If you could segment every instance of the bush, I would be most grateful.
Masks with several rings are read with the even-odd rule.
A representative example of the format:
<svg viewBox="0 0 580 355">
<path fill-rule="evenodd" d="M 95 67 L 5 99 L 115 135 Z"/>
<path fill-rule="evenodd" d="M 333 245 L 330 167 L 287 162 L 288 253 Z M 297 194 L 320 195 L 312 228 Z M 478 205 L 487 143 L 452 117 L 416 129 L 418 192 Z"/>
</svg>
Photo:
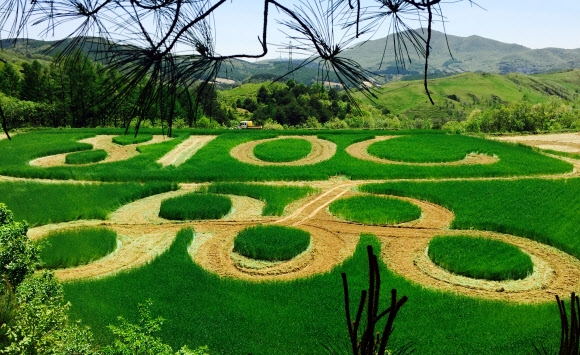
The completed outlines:
<svg viewBox="0 0 580 355">
<path fill-rule="evenodd" d="M 196 193 L 189 194 L 169 199 L 162 201 L 159 216 L 166 219 L 175 220 L 189 220 L 218 219 L 228 214 L 232 207 L 232 202 L 228 197 L 214 194 Z"/>
<path fill-rule="evenodd" d="M 310 242 L 310 234 L 304 230 L 288 227 L 272 225 L 263 226 L 263 225 L 252 227 L 243 230 L 239 233 L 234 242 L 234 251 L 242 255 L 256 260 L 277 261 L 282 261 L 291 259 L 306 250 Z"/>
</svg>

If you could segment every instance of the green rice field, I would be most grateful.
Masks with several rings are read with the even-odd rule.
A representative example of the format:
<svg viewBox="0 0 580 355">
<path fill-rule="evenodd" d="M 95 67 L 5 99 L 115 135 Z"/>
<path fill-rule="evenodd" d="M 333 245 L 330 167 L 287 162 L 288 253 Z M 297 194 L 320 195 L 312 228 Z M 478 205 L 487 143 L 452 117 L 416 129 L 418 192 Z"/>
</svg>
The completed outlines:
<svg viewBox="0 0 580 355">
<path fill-rule="evenodd" d="M 72 153 L 66 155 L 65 160 L 66 164 L 76 165 L 94 163 L 105 160 L 107 156 L 106 150 L 98 149 L 100 150 L 94 150 L 84 151 Z"/>
<path fill-rule="evenodd" d="M 408 202 L 393 198 L 373 196 L 357 196 L 338 200 L 333 202 L 329 207 L 330 212 L 337 217 L 350 221 L 366 224 L 378 225 L 387 224 L 397 224 L 410 221 L 417 219 L 421 216 L 421 211 L 419 207 Z"/>
<path fill-rule="evenodd" d="M 43 268 L 52 269 L 73 267 L 86 264 L 105 256 L 114 251 L 117 245 L 117 232 L 106 228 L 79 228 L 52 232 L 36 244 L 40 250 L 41 265 Z"/>
<path fill-rule="evenodd" d="M 310 242 L 310 235 L 308 232 L 295 228 L 270 225 L 261 225 L 242 230 L 237 236 L 234 243 L 234 252 L 252 259 L 271 261 L 281 261 L 291 259 L 306 250 Z"/>
<path fill-rule="evenodd" d="M 410 343 L 415 354 L 436 355 L 467 354 L 520 355 L 535 354 L 534 346 L 557 350 L 560 342 L 560 320 L 554 294 L 568 301 L 570 294 L 564 286 L 555 292 L 551 285 L 520 297 L 507 289 L 502 292 L 457 287 L 450 289 L 432 283 L 405 275 L 395 255 L 408 255 L 412 269 L 415 252 L 425 254 L 448 271 L 480 280 L 525 279 L 530 273 L 530 259 L 511 243 L 476 239 L 476 233 L 523 238 L 580 262 L 580 177 L 573 172 L 575 155 L 567 155 L 568 162 L 527 146 L 504 143 L 479 137 L 446 134 L 436 131 L 309 131 L 177 130 L 174 139 L 138 147 L 138 154 L 130 159 L 81 165 L 30 166 L 30 160 L 51 155 L 87 151 L 91 146 L 77 141 L 106 133 L 133 145 L 132 135 L 123 135 L 123 129 L 96 129 L 33 130 L 16 134 L 11 141 L 0 139 L 0 201 L 14 212 L 15 219 L 28 221 L 30 237 L 44 245 L 43 250 L 59 259 L 81 261 L 52 263 L 58 268 L 108 260 L 132 249 L 138 256 L 155 248 L 150 259 L 99 277 L 81 276 L 63 281 L 66 302 L 71 302 L 70 319 L 90 326 L 96 342 L 104 347 L 114 340 L 108 326 L 117 323 L 119 315 L 132 322 L 138 320 L 137 305 L 151 299 L 151 314 L 166 320 L 158 335 L 176 351 L 184 345 L 194 348 L 207 345 L 211 354 L 240 355 L 328 354 L 325 345 L 350 353 L 341 272 L 348 275 L 351 303 L 368 287 L 367 245 L 372 245 L 379 259 L 381 309 L 387 308 L 391 289 L 409 298 L 398 314 L 388 348 L 394 351 Z M 306 166 L 245 164 L 229 154 L 234 147 L 247 142 L 293 135 L 312 135 L 336 144 L 336 154 Z M 309 154 L 312 145 L 303 139 L 280 139 L 258 145 L 272 162 L 295 161 Z M 190 136 L 217 135 L 181 165 L 162 165 L 158 161 Z M 50 231 L 71 230 L 73 225 L 84 234 L 89 225 L 117 231 L 117 235 L 61 244 Z M 369 145 L 369 154 L 403 164 L 374 162 L 350 155 L 346 147 L 381 136 L 398 136 Z M 473 152 L 498 157 L 496 163 L 463 165 L 426 165 L 421 163 L 458 161 Z M 258 211 L 242 204 L 233 213 L 231 201 L 226 195 L 239 195 L 262 201 L 264 208 Z M 276 259 L 277 263 L 257 262 L 253 270 L 242 269 L 231 256 L 233 250 L 257 261 Z M 164 201 L 159 194 L 181 189 L 194 192 Z M 148 140 L 162 130 L 144 129 L 138 136 Z M 112 255 L 110 247 L 92 249 L 106 239 L 119 249 Z"/>
<path fill-rule="evenodd" d="M 287 138 L 285 139 L 280 139 L 259 144 L 254 149 L 254 155 L 259 159 L 270 162 L 287 162 L 299 160 L 307 156 L 312 151 L 312 145 L 308 140 L 300 139 Z"/>
<path fill-rule="evenodd" d="M 497 281 L 522 279 L 533 273 L 533 263 L 529 255 L 525 254 L 517 247 L 500 241 L 483 238 L 476 238 L 465 236 L 440 236 L 430 240 L 428 257 L 436 264 L 452 273 L 473 278 Z"/>
</svg>

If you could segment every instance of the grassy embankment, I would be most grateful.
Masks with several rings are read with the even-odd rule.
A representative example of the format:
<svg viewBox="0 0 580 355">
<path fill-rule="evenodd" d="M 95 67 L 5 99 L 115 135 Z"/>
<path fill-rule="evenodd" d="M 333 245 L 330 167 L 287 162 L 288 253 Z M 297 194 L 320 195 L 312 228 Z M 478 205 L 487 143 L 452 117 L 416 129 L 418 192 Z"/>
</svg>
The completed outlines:
<svg viewBox="0 0 580 355">
<path fill-rule="evenodd" d="M 78 228 L 74 229 L 52 232 L 36 243 L 40 249 L 41 267 L 49 269 L 66 268 L 86 264 L 97 259 L 101 258 L 114 251 L 117 245 L 117 232 L 106 228 Z"/>
<path fill-rule="evenodd" d="M 290 227 L 271 225 L 260 225 L 247 228 L 238 233 L 234 241 L 234 251 L 242 255 L 252 259 L 270 261 L 280 261 L 289 260 L 306 250 L 310 242 L 310 233 L 300 229 Z"/>
<path fill-rule="evenodd" d="M 355 196 L 349 198 L 341 199 L 334 201 L 329 207 L 330 212 L 337 217 L 350 221 L 374 225 L 393 225 L 417 219 L 421 216 L 421 209 L 417 206 L 408 202 L 393 198 L 387 198 L 375 196 Z"/>
<path fill-rule="evenodd" d="M 498 281 L 523 279 L 533 272 L 533 263 L 530 256 L 521 251 L 518 247 L 496 240 L 463 236 L 439 236 L 432 239 L 429 244 L 428 254 L 430 259 L 436 264 L 452 273 L 478 279 Z"/>
</svg>

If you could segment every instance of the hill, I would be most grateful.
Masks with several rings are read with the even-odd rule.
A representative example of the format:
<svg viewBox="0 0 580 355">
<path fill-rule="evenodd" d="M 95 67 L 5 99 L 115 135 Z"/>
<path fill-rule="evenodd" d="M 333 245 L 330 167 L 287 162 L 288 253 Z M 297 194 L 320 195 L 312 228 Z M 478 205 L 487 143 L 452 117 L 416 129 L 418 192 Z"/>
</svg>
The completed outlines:
<svg viewBox="0 0 580 355">
<path fill-rule="evenodd" d="M 434 31 L 432 38 L 432 52 L 430 58 L 430 76 L 443 76 L 467 72 L 484 72 L 502 74 L 517 72 L 529 74 L 580 68 L 580 49 L 569 50 L 556 48 L 532 49 L 516 44 L 508 44 L 477 36 L 463 37 L 448 35 Z M 393 37 L 391 35 L 384 38 L 365 42 L 345 51 L 344 56 L 360 63 L 362 67 L 377 73 L 377 82 L 382 83 L 392 80 L 417 77 L 423 73 L 423 60 L 410 51 L 412 60 L 405 69 L 397 67 L 392 49 Z M 222 78 L 232 79 L 238 82 L 259 82 L 277 79 L 303 63 L 299 58 L 290 63 L 287 59 L 252 61 L 233 60 L 224 64 L 218 75 Z M 59 52 L 74 39 L 69 39 L 62 41 L 45 41 L 29 39 L 20 39 L 15 42 L 11 40 L 1 40 L 0 45 L 6 50 L 2 53 L 12 52 L 21 58 L 48 60 L 52 56 Z M 320 81 L 318 63 L 311 64 L 285 77 L 309 84 Z M 89 38 L 81 50 L 93 60 L 99 60 L 97 53 L 105 43 L 110 44 L 101 38 Z M 336 81 L 331 76 L 325 80 Z M 453 57 L 449 53 L 447 43 Z"/>
<path fill-rule="evenodd" d="M 374 106 L 381 110 L 395 114 L 403 114 L 412 119 L 429 117 L 436 128 L 449 119 L 463 120 L 473 109 L 484 109 L 502 103 L 513 103 L 525 100 L 531 103 L 539 103 L 546 102 L 552 97 L 556 96 L 568 102 L 574 102 L 578 103 L 580 90 L 580 69 L 575 69 L 555 73 L 534 75 L 526 75 L 519 73 L 512 73 L 507 75 L 484 73 L 464 73 L 437 79 L 429 80 L 429 89 L 436 105 L 430 105 L 425 94 L 422 80 L 402 81 L 392 82 L 381 87 L 377 92 L 377 98 L 372 101 L 359 94 L 355 97 L 365 105 Z"/>
<path fill-rule="evenodd" d="M 580 68 L 580 49 L 567 50 L 554 48 L 532 49 L 516 44 L 508 44 L 478 36 L 460 37 L 433 31 L 432 38 L 432 49 L 430 57 L 430 69 L 432 73 L 440 73 L 485 72 L 506 74 L 513 72 L 520 72 L 530 74 L 558 70 Z M 383 74 L 419 74 L 423 72 L 423 60 L 410 49 L 412 62 L 407 67 L 407 71 L 401 71 L 402 67 L 397 69 L 393 49 L 393 35 L 384 38 L 365 42 L 344 52 L 344 56 L 358 62 L 365 68 Z"/>
</svg>

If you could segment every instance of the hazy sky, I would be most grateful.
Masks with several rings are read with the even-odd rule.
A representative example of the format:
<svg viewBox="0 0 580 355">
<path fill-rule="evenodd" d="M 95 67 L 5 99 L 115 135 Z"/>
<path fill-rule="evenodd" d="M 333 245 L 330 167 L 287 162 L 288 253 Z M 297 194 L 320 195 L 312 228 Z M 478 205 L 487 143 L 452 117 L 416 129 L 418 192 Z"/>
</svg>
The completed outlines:
<svg viewBox="0 0 580 355">
<path fill-rule="evenodd" d="M 477 4 L 485 9 L 470 5 L 468 1 L 455 2 L 451 1 L 441 6 L 447 19 L 446 28 L 448 34 L 460 36 L 477 35 L 508 43 L 516 43 L 532 48 L 558 47 L 563 48 L 580 48 L 580 0 L 559 0 L 551 2 L 543 0 L 479 0 Z M 260 48 L 257 37 L 261 35 L 262 1 L 252 0 L 234 0 L 226 3 L 215 13 L 217 49 L 219 54 L 247 53 L 251 54 L 260 53 Z M 281 27 L 272 19 L 269 28 L 268 43 L 289 43 L 283 34 L 277 29 Z M 271 47 L 268 57 L 287 57 L 287 53 L 279 53 L 275 47 Z M 387 28 L 374 35 L 375 40 L 386 36 Z M 298 0 L 278 0 L 289 7 Z M 57 36 L 65 34 L 70 29 L 64 28 Z M 34 33 L 39 31 L 31 29 L 28 35 L 35 37 Z M 436 29 L 442 30 L 440 24 Z M 275 15 L 276 11 L 270 11 Z"/>
</svg>

